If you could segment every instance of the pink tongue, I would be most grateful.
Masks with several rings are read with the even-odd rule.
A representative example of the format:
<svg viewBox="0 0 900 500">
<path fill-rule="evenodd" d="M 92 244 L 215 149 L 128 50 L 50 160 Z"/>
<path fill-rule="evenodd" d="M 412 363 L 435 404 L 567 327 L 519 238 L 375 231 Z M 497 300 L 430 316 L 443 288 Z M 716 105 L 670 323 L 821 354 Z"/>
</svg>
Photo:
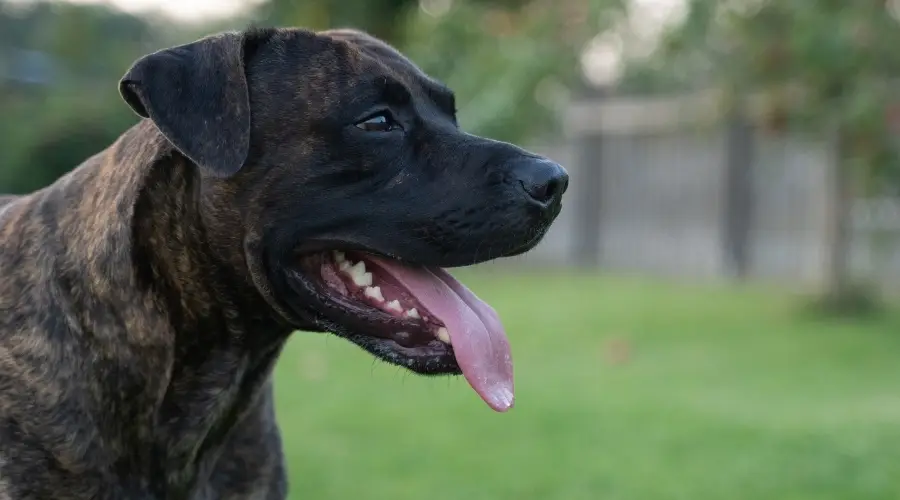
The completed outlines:
<svg viewBox="0 0 900 500">
<path fill-rule="evenodd" d="M 449 333 L 457 362 L 470 385 L 490 407 L 499 412 L 505 412 L 513 406 L 514 396 L 513 371 L 510 347 L 503 328 L 495 311 L 443 269 L 405 266 L 396 262 L 372 256 L 367 256 L 408 290 L 413 296 L 445 325 Z"/>
</svg>

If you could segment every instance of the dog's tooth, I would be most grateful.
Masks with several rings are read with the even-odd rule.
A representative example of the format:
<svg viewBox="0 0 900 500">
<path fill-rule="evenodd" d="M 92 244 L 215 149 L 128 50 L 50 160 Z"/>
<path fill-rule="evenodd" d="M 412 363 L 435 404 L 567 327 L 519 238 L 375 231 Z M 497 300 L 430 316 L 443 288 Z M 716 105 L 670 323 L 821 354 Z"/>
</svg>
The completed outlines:
<svg viewBox="0 0 900 500">
<path fill-rule="evenodd" d="M 372 286 L 372 277 L 371 273 L 367 273 L 365 269 L 365 265 L 363 261 L 360 261 L 350 268 L 349 274 L 355 284 L 360 287 Z"/>
<path fill-rule="evenodd" d="M 398 312 L 402 312 L 403 310 L 398 300 L 394 300 L 392 301 L 387 303 L 385 307 L 390 310 L 392 310 Z"/>
<path fill-rule="evenodd" d="M 416 319 L 420 319 L 420 316 L 416 308 L 413 308 L 406 311 L 406 316 L 410 318 Z"/>
<path fill-rule="evenodd" d="M 355 285 L 361 288 L 371 286 L 372 284 L 371 274 L 369 273 L 356 274 L 351 272 L 351 278 Z"/>
<path fill-rule="evenodd" d="M 334 257 L 336 261 L 340 264 L 346 261 L 346 257 L 344 253 L 345 252 L 338 251 L 334 251 Z"/>
<path fill-rule="evenodd" d="M 439 327 L 436 333 L 437 338 L 441 341 L 450 345 L 451 341 L 448 330 L 444 327 Z"/>
<path fill-rule="evenodd" d="M 366 272 L 366 269 L 364 261 L 360 261 L 351 266 L 351 273 L 355 275 L 361 275 Z"/>
<path fill-rule="evenodd" d="M 352 266 L 350 262 L 346 260 L 339 262 L 338 267 L 340 270 L 348 274 L 350 273 L 350 268 L 351 270 Z"/>
<path fill-rule="evenodd" d="M 365 288 L 364 292 L 365 296 L 374 299 L 378 302 L 384 302 L 384 298 L 381 291 L 380 287 L 377 286 L 373 287 L 370 286 Z"/>
</svg>

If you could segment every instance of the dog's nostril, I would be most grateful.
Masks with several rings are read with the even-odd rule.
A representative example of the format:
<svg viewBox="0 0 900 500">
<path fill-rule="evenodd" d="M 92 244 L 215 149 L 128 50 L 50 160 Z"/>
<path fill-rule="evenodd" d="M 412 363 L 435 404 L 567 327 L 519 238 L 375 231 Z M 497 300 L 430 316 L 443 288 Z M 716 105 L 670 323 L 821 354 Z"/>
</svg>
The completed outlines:
<svg viewBox="0 0 900 500">
<path fill-rule="evenodd" d="M 556 180 L 550 180 L 544 183 L 532 184 L 526 184 L 523 180 L 522 183 L 523 187 L 528 195 L 533 199 L 543 204 L 547 203 L 552 200 L 558 189 Z"/>
<path fill-rule="evenodd" d="M 560 204 L 562 197 L 568 186 L 568 174 L 562 166 L 548 159 L 534 156 L 527 156 L 523 155 L 514 160 L 509 166 L 510 172 L 518 182 L 518 186 L 513 186 L 521 188 L 520 194 L 525 196 L 528 201 L 545 209 L 552 208 Z"/>
<path fill-rule="evenodd" d="M 546 205 L 558 200 L 566 190 L 568 185 L 568 176 L 562 168 L 553 164 L 550 171 L 543 171 L 541 175 L 533 175 L 529 180 L 520 180 L 522 186 L 526 194 L 536 202 Z"/>
</svg>

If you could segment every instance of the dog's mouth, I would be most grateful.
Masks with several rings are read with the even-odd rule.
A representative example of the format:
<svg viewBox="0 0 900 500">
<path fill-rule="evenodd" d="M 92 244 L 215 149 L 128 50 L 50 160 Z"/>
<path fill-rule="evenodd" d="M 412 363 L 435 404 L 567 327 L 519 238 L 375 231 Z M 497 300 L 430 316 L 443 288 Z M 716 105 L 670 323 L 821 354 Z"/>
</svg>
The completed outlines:
<svg viewBox="0 0 900 500">
<path fill-rule="evenodd" d="M 497 411 L 506 411 L 513 406 L 513 373 L 510 348 L 503 328 L 494 310 L 443 269 L 410 264 L 364 252 L 352 251 L 329 251 L 300 256 L 298 267 L 289 271 L 290 284 L 296 291 L 314 299 L 316 308 L 332 331 L 347 338 L 379 357 L 422 374 L 462 374 L 473 388 L 490 407 Z"/>
</svg>

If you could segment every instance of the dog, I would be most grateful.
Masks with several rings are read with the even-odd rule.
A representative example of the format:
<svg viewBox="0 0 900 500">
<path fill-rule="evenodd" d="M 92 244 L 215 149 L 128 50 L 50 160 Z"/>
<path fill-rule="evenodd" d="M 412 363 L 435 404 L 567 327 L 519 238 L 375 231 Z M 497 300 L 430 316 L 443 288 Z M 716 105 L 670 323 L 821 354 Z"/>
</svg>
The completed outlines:
<svg viewBox="0 0 900 500">
<path fill-rule="evenodd" d="M 388 44 L 360 30 L 340 29 L 318 32 L 292 28 L 255 28 L 215 35 L 143 56 L 122 76 L 118 91 L 139 119 L 117 141 L 47 187 L 25 196 L 4 198 L 0 214 L 0 480 L 0 499 L 284 499 L 288 492 L 281 440 L 273 409 L 272 368 L 291 332 L 331 332 L 387 361 L 423 375 L 461 374 L 492 409 L 502 412 L 513 406 L 513 372 L 509 345 L 496 312 L 444 270 L 524 253 L 537 245 L 559 213 L 569 179 L 563 166 L 510 144 L 468 134 L 457 123 L 454 93 Z"/>
</svg>

